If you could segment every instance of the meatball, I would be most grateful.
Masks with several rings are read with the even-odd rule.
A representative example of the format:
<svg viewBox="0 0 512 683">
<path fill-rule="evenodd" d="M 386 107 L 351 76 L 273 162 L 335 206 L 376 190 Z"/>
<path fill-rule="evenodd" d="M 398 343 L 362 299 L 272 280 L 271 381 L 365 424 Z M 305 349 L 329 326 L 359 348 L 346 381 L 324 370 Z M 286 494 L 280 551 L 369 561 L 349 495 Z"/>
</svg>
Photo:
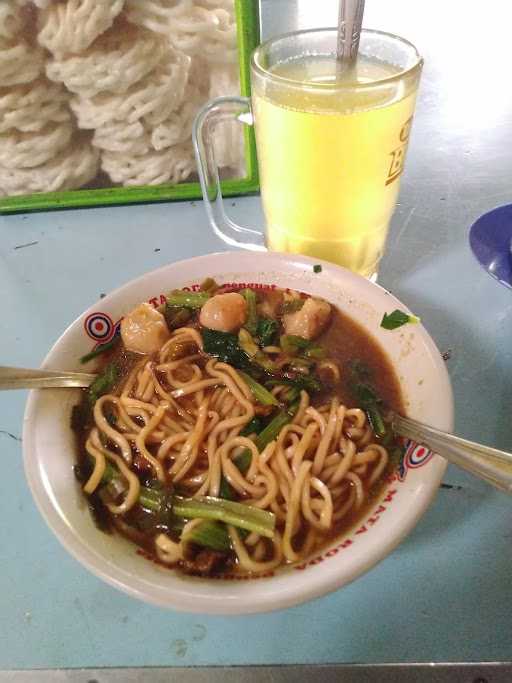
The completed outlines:
<svg viewBox="0 0 512 683">
<path fill-rule="evenodd" d="M 200 324 L 205 327 L 222 332 L 233 332 L 238 330 L 246 322 L 247 306 L 245 299 L 238 293 L 231 293 L 219 294 L 212 297 L 202 306 L 199 318 Z"/>
<path fill-rule="evenodd" d="M 121 321 L 121 335 L 123 343 L 127 350 L 143 354 L 150 354 L 158 351 L 165 342 L 169 339 L 170 335 L 164 316 L 160 313 L 151 305 L 147 303 L 143 303 L 137 307 Z"/>
<path fill-rule="evenodd" d="M 314 298 L 308 298 L 300 310 L 294 313 L 284 314 L 283 319 L 284 328 L 286 334 L 299 336 L 309 340 L 316 338 L 322 332 L 329 320 L 331 312 L 331 308 L 330 304 L 323 300 Z"/>
</svg>

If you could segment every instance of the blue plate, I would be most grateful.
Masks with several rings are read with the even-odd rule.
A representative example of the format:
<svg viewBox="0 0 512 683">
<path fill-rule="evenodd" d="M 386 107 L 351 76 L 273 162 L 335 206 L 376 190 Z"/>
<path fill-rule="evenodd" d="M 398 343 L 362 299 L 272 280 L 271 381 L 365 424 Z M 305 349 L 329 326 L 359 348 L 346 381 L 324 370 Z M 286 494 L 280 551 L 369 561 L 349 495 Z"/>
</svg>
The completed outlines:
<svg viewBox="0 0 512 683">
<path fill-rule="evenodd" d="M 491 276 L 507 287 L 512 288 L 512 205 L 507 205 L 497 208 L 481 216 L 471 227 L 469 236 L 470 246 L 476 258 Z"/>
</svg>

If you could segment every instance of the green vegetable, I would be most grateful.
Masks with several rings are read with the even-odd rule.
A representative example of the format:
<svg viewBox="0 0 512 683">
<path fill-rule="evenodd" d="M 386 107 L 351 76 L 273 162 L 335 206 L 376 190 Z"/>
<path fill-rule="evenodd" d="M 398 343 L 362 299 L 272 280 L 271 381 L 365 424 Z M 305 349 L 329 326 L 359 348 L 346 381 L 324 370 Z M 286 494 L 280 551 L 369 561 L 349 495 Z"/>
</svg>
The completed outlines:
<svg viewBox="0 0 512 683">
<path fill-rule="evenodd" d="M 113 339 L 106 343 L 98 346 L 92 351 L 85 355 L 80 358 L 80 363 L 84 364 L 95 358 L 100 355 L 107 351 L 113 349 L 120 342 L 121 338 L 119 334 L 113 337 Z"/>
<path fill-rule="evenodd" d="M 218 498 L 210 497 L 186 498 L 175 496 L 173 510 L 175 515 L 189 519 L 201 518 L 202 519 L 217 520 L 249 531 L 253 531 L 269 538 L 273 538 L 275 526 L 275 515 L 264 510 L 243 504 Z"/>
<path fill-rule="evenodd" d="M 87 453 L 87 458 L 85 458 L 79 464 L 74 466 L 74 471 L 77 478 L 81 483 L 85 483 L 90 477 L 93 471 L 95 463 L 94 458 Z M 113 479 L 118 477 L 119 473 L 117 469 L 108 462 L 106 462 L 105 469 L 101 480 L 101 484 L 106 485 L 110 483 Z"/>
<path fill-rule="evenodd" d="M 313 267 L 313 271 L 314 273 L 318 273 L 322 272 L 322 266 L 319 264 L 315 264 Z"/>
<path fill-rule="evenodd" d="M 248 386 L 256 401 L 263 405 L 279 405 L 278 401 L 273 394 L 272 394 L 263 386 L 246 373 L 240 370 L 240 374 Z"/>
<path fill-rule="evenodd" d="M 300 394 L 300 390 L 296 387 L 292 387 L 284 393 L 283 397 L 286 402 L 291 403 L 295 401 L 299 398 Z"/>
<path fill-rule="evenodd" d="M 226 552 L 231 549 L 230 537 L 226 527 L 223 523 L 211 520 L 205 520 L 191 529 L 186 535 L 182 536 L 182 540 L 215 550 Z"/>
<path fill-rule="evenodd" d="M 407 314 L 397 309 L 389 314 L 385 313 L 382 319 L 380 326 L 388 330 L 393 330 L 404 325 L 408 323 L 420 323 L 420 318 L 416 316 Z"/>
<path fill-rule="evenodd" d="M 277 321 L 269 318 L 259 318 L 257 327 L 256 332 L 256 336 L 258 339 L 261 346 L 273 345 L 279 325 Z"/>
<path fill-rule="evenodd" d="M 230 364 L 238 369 L 250 369 L 251 366 L 248 355 L 241 349 L 237 335 L 213 330 L 204 327 L 201 331 L 204 351 L 210 355 L 218 358 L 222 361 Z"/>
<path fill-rule="evenodd" d="M 282 308 L 282 313 L 285 314 L 294 313 L 298 311 L 304 306 L 305 300 L 300 298 L 289 300 L 284 302 Z"/>
<path fill-rule="evenodd" d="M 160 512 L 163 504 L 164 497 L 162 489 L 152 488 L 141 486 L 139 494 L 139 504 L 143 507 L 154 512 Z"/>
<path fill-rule="evenodd" d="M 247 317 L 246 322 L 244 326 L 251 335 L 255 335 L 257 330 L 258 320 L 256 309 L 257 302 L 256 301 L 256 293 L 251 289 L 247 288 L 242 290 L 241 290 L 240 294 L 243 296 L 247 304 Z"/>
<path fill-rule="evenodd" d="M 254 433 L 259 433 L 263 427 L 262 422 L 260 417 L 256 416 L 240 431 L 240 436 L 248 436 Z"/>
<path fill-rule="evenodd" d="M 119 472 L 117 468 L 112 465 L 107 461 L 105 468 L 101 481 L 102 484 L 106 484 L 110 483 L 113 479 L 118 478 Z"/>
<path fill-rule="evenodd" d="M 281 335 L 280 340 L 280 346 L 284 353 L 291 355 L 295 355 L 298 351 L 307 349 L 311 346 L 311 342 L 304 338 L 296 335 Z"/>
<path fill-rule="evenodd" d="M 191 292 L 180 290 L 174 290 L 166 297 L 167 301 L 167 305 L 171 306 L 184 307 L 193 309 L 197 309 L 202 307 L 210 297 L 209 292 L 203 291 Z"/>
<path fill-rule="evenodd" d="M 170 305 L 166 303 L 163 313 L 168 327 L 171 331 L 185 325 L 189 321 L 192 316 L 192 312 L 190 308 Z"/>
<path fill-rule="evenodd" d="M 97 401 L 99 397 L 112 389 L 119 377 L 119 371 L 117 365 L 112 362 L 107 365 L 103 373 L 96 378 L 89 388 L 88 395 L 89 400 L 92 405 Z"/>
<path fill-rule="evenodd" d="M 237 499 L 237 494 L 226 479 L 222 476 L 219 491 L 219 498 L 227 500 L 233 501 Z"/>
<path fill-rule="evenodd" d="M 280 411 L 255 439 L 255 444 L 260 452 L 272 441 L 277 438 L 282 428 L 291 421 L 292 417 L 288 412 Z"/>
<path fill-rule="evenodd" d="M 375 434 L 380 437 L 384 437 L 387 433 L 386 427 L 382 417 L 379 410 L 375 404 L 371 404 L 366 407 L 366 412 L 370 423 Z"/>
<path fill-rule="evenodd" d="M 259 347 L 257 345 L 253 339 L 251 334 L 247 329 L 241 328 L 238 334 L 238 341 L 240 346 L 245 353 L 251 358 L 255 358 L 260 351 Z"/>
<path fill-rule="evenodd" d="M 382 401 L 369 381 L 371 374 L 370 370 L 362 363 L 358 361 L 354 361 L 351 365 L 350 369 L 354 382 L 351 388 L 357 399 L 359 405 L 365 410 L 370 424 L 375 434 L 381 438 L 386 438 L 388 435 L 388 429 L 381 415 L 380 408 Z M 365 381 L 358 381 L 361 379 Z"/>
</svg>

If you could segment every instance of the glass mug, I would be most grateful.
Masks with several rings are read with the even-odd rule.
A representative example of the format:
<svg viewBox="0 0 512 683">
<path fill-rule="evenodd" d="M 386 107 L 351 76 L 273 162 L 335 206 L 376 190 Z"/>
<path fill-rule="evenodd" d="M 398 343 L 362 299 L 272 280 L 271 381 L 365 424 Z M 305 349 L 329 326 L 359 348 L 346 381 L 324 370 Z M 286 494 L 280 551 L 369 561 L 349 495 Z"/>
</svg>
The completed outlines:
<svg viewBox="0 0 512 683">
<path fill-rule="evenodd" d="M 373 30 L 362 30 L 358 59 L 355 69 L 341 72 L 336 60 L 337 29 L 318 29 L 297 32 L 273 38 L 259 46 L 253 54 L 251 64 L 251 99 L 242 97 L 222 97 L 207 103 L 196 119 L 193 136 L 200 178 L 208 216 L 214 230 L 228 244 L 256 250 L 268 249 L 303 254 L 337 263 L 364 276 L 374 278 L 383 252 L 390 220 L 396 205 L 423 61 L 412 43 L 393 35 Z M 233 119 L 255 126 L 261 194 L 266 223 L 265 234 L 235 224 L 224 212 L 218 172 L 213 151 L 213 135 L 218 124 Z"/>
</svg>

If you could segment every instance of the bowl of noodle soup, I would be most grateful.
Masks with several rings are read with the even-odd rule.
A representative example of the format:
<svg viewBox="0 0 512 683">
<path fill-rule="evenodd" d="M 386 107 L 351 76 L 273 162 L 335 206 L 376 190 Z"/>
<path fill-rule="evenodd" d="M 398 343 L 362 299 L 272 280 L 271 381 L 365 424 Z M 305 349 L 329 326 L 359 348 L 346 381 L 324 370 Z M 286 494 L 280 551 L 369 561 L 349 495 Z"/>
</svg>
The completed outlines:
<svg viewBox="0 0 512 683">
<path fill-rule="evenodd" d="M 389 432 L 385 416 L 388 407 L 448 432 L 453 427 L 453 401 L 450 383 L 441 355 L 422 325 L 409 323 L 391 331 L 380 326 L 384 313 L 408 309 L 386 290 L 338 266 L 290 254 L 217 253 L 167 265 L 121 287 L 84 312 L 59 338 L 42 364 L 48 369 L 98 371 L 100 379 L 87 390 L 67 389 L 32 391 L 27 404 L 23 434 L 25 473 L 36 504 L 52 531 L 78 561 L 110 585 L 146 602 L 183 611 L 216 614 L 245 614 L 285 608 L 323 595 L 350 583 L 390 553 L 409 533 L 434 498 L 447 462 L 414 443 L 400 441 Z M 85 366 L 79 361 L 86 354 L 94 356 Z"/>
</svg>

